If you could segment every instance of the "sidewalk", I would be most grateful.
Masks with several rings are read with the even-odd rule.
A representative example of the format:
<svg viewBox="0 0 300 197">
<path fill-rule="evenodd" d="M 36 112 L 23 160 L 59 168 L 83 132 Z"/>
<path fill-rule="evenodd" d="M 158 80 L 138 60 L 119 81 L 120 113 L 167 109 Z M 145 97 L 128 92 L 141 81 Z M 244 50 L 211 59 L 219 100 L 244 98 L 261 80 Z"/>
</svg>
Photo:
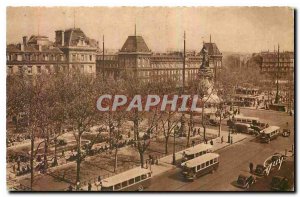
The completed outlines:
<svg viewBox="0 0 300 197">
<path fill-rule="evenodd" d="M 173 155 L 171 154 L 164 157 L 160 158 L 157 165 L 152 165 L 147 167 L 150 168 L 152 172 L 152 177 L 155 176 L 159 175 L 170 170 L 177 168 L 177 166 L 173 165 Z M 233 145 L 229 143 L 227 143 L 228 132 L 226 131 L 221 131 L 221 136 L 223 136 L 224 141 L 225 142 L 221 143 L 221 138 L 219 137 L 213 139 L 213 151 L 216 151 L 231 145 Z M 235 144 L 247 138 L 247 135 L 243 134 L 232 134 L 233 142 L 233 144 Z M 182 158 L 182 154 L 186 149 L 183 150 L 175 153 L 176 159 L 178 160 Z M 91 182 L 92 186 L 92 191 L 96 191 L 96 187 L 94 182 Z M 89 186 L 85 185 L 81 188 L 85 191 L 87 191 L 88 187 Z M 196 147 L 203 143 L 199 143 L 201 144 L 195 145 L 195 147 Z M 217 130 L 213 131 L 217 134 Z M 209 130 L 210 133 L 214 130 Z"/>
<path fill-rule="evenodd" d="M 218 138 L 213 139 L 213 146 L 212 150 L 215 151 L 219 150 L 228 146 L 233 145 L 229 143 L 227 143 L 228 134 L 227 134 L 228 132 L 225 133 L 223 130 L 221 133 L 221 137 L 216 137 Z M 247 138 L 247 135 L 241 134 L 231 134 L 231 135 L 233 139 L 233 144 L 240 142 L 241 141 Z M 173 162 L 173 154 L 166 156 L 158 160 L 161 162 L 167 163 L 168 164 L 172 164 Z M 178 158 L 182 158 L 182 155 L 185 150 L 186 152 L 186 149 L 183 150 L 175 153 L 175 157 L 178 161 Z M 198 146 L 200 147 L 202 143 L 194 146 L 197 148 Z M 223 143 L 221 143 L 221 138 L 223 135 Z"/>
</svg>

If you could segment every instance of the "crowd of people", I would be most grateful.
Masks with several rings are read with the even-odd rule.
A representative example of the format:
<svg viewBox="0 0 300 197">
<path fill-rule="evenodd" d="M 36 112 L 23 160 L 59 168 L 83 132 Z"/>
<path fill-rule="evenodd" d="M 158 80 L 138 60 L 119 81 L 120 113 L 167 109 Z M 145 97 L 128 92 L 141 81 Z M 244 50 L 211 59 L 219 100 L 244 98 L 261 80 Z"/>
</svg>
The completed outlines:
<svg viewBox="0 0 300 197">
<path fill-rule="evenodd" d="M 14 134 L 16 135 L 7 136 L 6 141 L 6 146 L 8 147 L 16 145 L 18 143 L 24 142 L 26 140 L 30 139 L 30 135 L 28 134 Z"/>
</svg>

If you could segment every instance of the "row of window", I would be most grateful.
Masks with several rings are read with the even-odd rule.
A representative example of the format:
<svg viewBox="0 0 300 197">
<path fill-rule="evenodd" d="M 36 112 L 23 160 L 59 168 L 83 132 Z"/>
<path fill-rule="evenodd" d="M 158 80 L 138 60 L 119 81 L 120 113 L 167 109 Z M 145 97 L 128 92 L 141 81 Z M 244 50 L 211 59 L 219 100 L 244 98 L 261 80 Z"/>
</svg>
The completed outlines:
<svg viewBox="0 0 300 197">
<path fill-rule="evenodd" d="M 195 167 L 193 170 L 195 169 L 196 171 L 194 172 L 197 172 L 201 170 L 214 164 L 218 162 L 218 158 L 215 158 L 211 160 L 201 164 Z"/>
<path fill-rule="evenodd" d="M 85 66 L 83 65 L 70 65 L 69 69 L 67 65 L 64 66 L 56 67 L 55 67 L 56 69 L 55 70 L 58 71 L 58 70 L 66 72 L 66 71 L 75 70 L 80 70 L 80 72 L 84 72 L 93 73 L 93 67 L 94 66 L 90 65 L 85 69 Z M 30 65 L 26 66 L 20 65 L 22 66 L 17 66 L 17 70 L 16 73 L 25 73 L 30 75 L 33 74 L 33 66 Z M 41 74 L 42 72 L 42 70 L 48 72 L 46 73 L 50 73 L 54 71 L 54 69 L 54 68 L 49 65 L 42 66 L 38 65 L 37 67 L 36 65 L 36 72 L 37 74 Z M 8 73 L 9 75 L 14 74 L 14 71 L 13 66 L 8 66 Z"/>
<path fill-rule="evenodd" d="M 9 54 L 11 55 L 7 55 L 7 61 L 64 61 L 64 55 L 58 55 L 50 54 L 52 55 L 46 54 L 13 54 Z"/>
<path fill-rule="evenodd" d="M 293 67 L 284 68 L 280 67 L 279 69 L 276 67 L 272 67 L 266 68 L 264 67 L 260 70 L 265 71 L 278 71 L 276 70 L 283 71 L 293 71 L 294 70 Z"/>
<path fill-rule="evenodd" d="M 148 178 L 149 177 L 151 177 L 151 173 L 147 173 L 149 174 L 144 174 L 140 176 L 138 176 L 129 180 L 125 181 L 121 183 L 119 183 L 115 185 L 114 186 L 114 190 L 119 190 L 123 188 L 134 184 L 142 181 Z"/>
<path fill-rule="evenodd" d="M 93 61 L 93 55 L 81 54 L 72 54 L 72 61 Z"/>
<path fill-rule="evenodd" d="M 276 67 L 277 68 L 278 67 L 278 63 L 274 62 L 276 63 L 263 63 L 262 67 Z M 281 63 L 280 62 L 279 67 L 294 67 L 294 64 L 292 63 L 286 62 L 288 63 Z"/>
<path fill-rule="evenodd" d="M 174 64 L 175 63 L 164 64 L 157 62 L 158 63 L 153 63 L 150 65 L 154 68 L 179 68 L 181 69 L 183 65 L 182 62 L 181 62 Z M 186 64 L 185 67 L 188 68 L 199 68 L 199 63 L 194 63 L 196 64 Z"/>
<path fill-rule="evenodd" d="M 278 134 L 279 132 L 280 134 L 280 130 L 276 130 L 268 134 L 262 134 L 264 135 L 268 135 L 266 136 L 272 137 Z"/>
</svg>

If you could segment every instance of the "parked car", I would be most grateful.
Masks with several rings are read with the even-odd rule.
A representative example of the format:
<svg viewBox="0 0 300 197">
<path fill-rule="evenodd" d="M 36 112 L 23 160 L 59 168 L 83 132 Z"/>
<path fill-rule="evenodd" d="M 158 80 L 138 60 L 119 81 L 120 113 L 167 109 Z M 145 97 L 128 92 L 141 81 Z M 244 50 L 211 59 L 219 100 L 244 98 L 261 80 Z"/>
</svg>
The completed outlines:
<svg viewBox="0 0 300 197">
<path fill-rule="evenodd" d="M 266 170 L 265 172 L 266 168 L 264 165 L 258 164 L 256 167 L 255 171 L 254 169 L 254 174 L 258 176 L 265 176 L 266 174 Z"/>
<path fill-rule="evenodd" d="M 289 137 L 291 133 L 290 129 L 283 129 L 282 134 L 283 137 Z"/>
<path fill-rule="evenodd" d="M 258 125 L 253 125 L 253 123 L 250 127 L 252 130 L 253 128 L 254 134 L 258 135 L 259 133 L 260 135 L 260 131 L 261 131 L 265 128 Z"/>
<path fill-rule="evenodd" d="M 251 129 L 250 124 L 244 123 L 235 123 L 235 131 L 237 132 L 249 134 L 253 134 L 255 132 L 253 131 L 255 130 Z"/>
<path fill-rule="evenodd" d="M 272 179 L 271 184 L 271 189 L 275 191 L 288 191 L 289 189 L 288 179 L 285 177 L 278 176 L 274 176 Z"/>
<path fill-rule="evenodd" d="M 236 184 L 238 188 L 239 187 L 244 189 L 248 189 L 251 185 L 255 183 L 256 181 L 255 177 L 252 175 L 240 174 L 238 177 Z"/>
<path fill-rule="evenodd" d="M 219 126 L 219 122 L 213 119 L 210 119 L 209 122 L 210 125 L 213 126 Z"/>
</svg>

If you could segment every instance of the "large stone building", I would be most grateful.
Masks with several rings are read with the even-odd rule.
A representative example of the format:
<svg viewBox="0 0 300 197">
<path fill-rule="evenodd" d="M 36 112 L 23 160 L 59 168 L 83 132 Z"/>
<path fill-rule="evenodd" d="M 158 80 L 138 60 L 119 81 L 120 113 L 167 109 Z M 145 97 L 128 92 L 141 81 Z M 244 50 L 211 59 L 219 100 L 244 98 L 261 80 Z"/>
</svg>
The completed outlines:
<svg viewBox="0 0 300 197">
<path fill-rule="evenodd" d="M 280 52 L 278 58 L 278 52 L 274 51 L 275 52 L 271 52 L 267 51 L 268 52 L 262 52 L 259 54 L 261 57 L 262 62 L 260 68 L 262 73 L 266 73 L 273 74 L 278 72 L 279 74 L 283 76 L 287 74 L 295 72 L 294 71 L 294 53 L 292 52 Z M 279 61 L 279 65 L 278 63 Z"/>
<path fill-rule="evenodd" d="M 31 36 L 28 41 L 26 36 L 23 37 L 23 42 L 18 44 L 11 44 L 7 45 L 7 75 L 16 74 L 26 74 L 30 76 L 40 74 L 44 72 L 49 73 L 61 71 L 64 72 L 70 72 L 75 70 L 79 70 L 82 72 L 96 75 L 96 58 L 97 42 L 94 40 L 89 38 L 78 28 L 73 28 L 65 31 L 59 30 L 55 32 L 55 42 L 50 42 L 47 36 Z"/>
<path fill-rule="evenodd" d="M 149 80 L 155 76 L 161 76 L 162 80 L 167 77 L 175 80 L 179 82 L 182 81 L 183 71 L 183 52 L 154 53 L 150 50 L 142 36 L 133 35 L 128 37 L 123 46 L 118 53 L 112 54 L 104 54 L 104 61 L 102 52 L 98 52 L 96 65 L 98 74 L 103 76 L 118 77 L 120 73 L 126 70 L 133 70 L 136 76 L 144 80 Z M 214 70 L 222 67 L 222 54 L 217 47 L 215 43 L 207 42 L 209 43 L 203 43 L 203 47 L 199 54 L 194 51 L 190 52 L 186 52 L 185 71 L 185 75 L 186 81 L 192 80 L 196 78 L 198 73 L 199 67 L 201 63 L 204 49 L 208 52 L 209 66 Z"/>
<path fill-rule="evenodd" d="M 18 44 L 11 44 L 7 45 L 7 75 L 20 74 L 25 74 L 30 76 L 33 75 L 40 74 L 43 72 L 51 73 L 50 72 L 56 71 L 65 66 L 66 66 L 66 62 L 65 55 L 59 48 L 54 46 L 52 42 L 49 41 L 48 37 L 44 36 L 36 36 L 32 35 L 28 41 L 26 36 L 23 37 L 23 42 Z"/>
<path fill-rule="evenodd" d="M 98 44 L 95 39 L 91 39 L 85 35 L 83 31 L 79 28 L 72 28 L 65 31 L 59 30 L 55 31 L 55 46 L 59 47 L 60 50 L 65 54 L 68 67 L 67 69 L 70 71 L 75 70 L 80 70 L 80 72 L 85 73 L 92 74 L 96 74 L 96 53 Z"/>
<path fill-rule="evenodd" d="M 85 73 L 101 76 L 109 76 L 118 77 L 123 71 L 132 71 L 135 76 L 145 80 L 149 80 L 155 76 L 159 76 L 162 79 L 170 78 L 181 83 L 183 74 L 183 52 L 153 53 L 148 47 L 142 36 L 135 35 L 129 36 L 120 50 L 116 53 L 105 53 L 103 58 L 103 54 L 99 49 L 96 40 L 88 38 L 80 28 L 72 28 L 64 31 L 60 30 L 55 31 L 55 42 L 49 41 L 48 37 L 44 36 L 31 36 L 29 40 L 24 35 L 23 43 L 7 45 L 7 75 L 19 73 L 24 73 L 30 75 L 35 75 L 44 72 L 50 73 L 60 71 L 67 72 L 78 71 Z M 222 55 L 214 42 L 203 43 L 203 46 L 199 53 L 193 51 L 186 52 L 185 69 L 185 78 L 187 82 L 196 78 L 202 59 L 204 49 L 208 52 L 209 62 L 209 66 L 215 70 L 222 66 Z"/>
</svg>

